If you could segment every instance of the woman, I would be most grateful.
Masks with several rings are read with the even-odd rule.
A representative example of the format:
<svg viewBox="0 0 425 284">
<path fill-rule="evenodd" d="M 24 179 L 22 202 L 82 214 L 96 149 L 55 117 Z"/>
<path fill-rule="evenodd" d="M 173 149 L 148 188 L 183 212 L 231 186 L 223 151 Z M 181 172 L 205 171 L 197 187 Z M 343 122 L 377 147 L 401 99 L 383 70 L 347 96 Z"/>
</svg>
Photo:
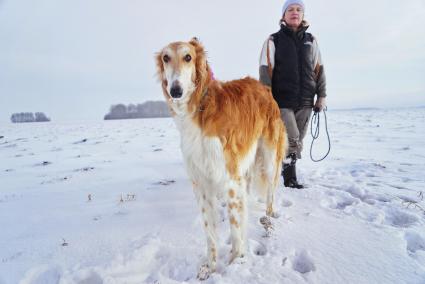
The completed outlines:
<svg viewBox="0 0 425 284">
<path fill-rule="evenodd" d="M 321 111 L 325 106 L 326 88 L 325 75 L 317 42 L 313 35 L 306 32 L 309 26 L 304 19 L 305 4 L 300 0 L 286 0 L 282 10 L 282 18 L 280 22 L 280 30 L 269 37 L 264 43 L 260 58 L 260 82 L 271 87 L 273 95 L 281 110 L 281 117 L 287 128 L 289 143 L 289 154 L 285 160 L 282 173 L 285 187 L 303 188 L 302 184 L 298 183 L 296 175 L 296 160 L 301 158 L 301 153 L 303 146 L 302 142 L 305 135 L 313 106 L 315 111 Z M 317 96 L 314 104 L 315 95 Z"/>
</svg>

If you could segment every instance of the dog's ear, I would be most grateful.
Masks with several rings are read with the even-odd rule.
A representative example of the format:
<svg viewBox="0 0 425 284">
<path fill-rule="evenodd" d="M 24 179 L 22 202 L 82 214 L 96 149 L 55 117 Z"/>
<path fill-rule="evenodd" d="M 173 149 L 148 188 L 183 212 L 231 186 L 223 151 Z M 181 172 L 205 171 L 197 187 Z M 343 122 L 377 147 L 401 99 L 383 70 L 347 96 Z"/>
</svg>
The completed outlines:
<svg viewBox="0 0 425 284">
<path fill-rule="evenodd" d="M 202 82 L 206 82 L 205 81 L 208 75 L 208 70 L 206 53 L 203 46 L 200 42 L 196 37 L 193 37 L 189 42 L 193 47 L 194 45 L 196 56 L 195 62 L 196 72 L 196 77 L 195 82 L 197 85 Z"/>
<path fill-rule="evenodd" d="M 155 59 L 156 63 L 157 73 L 156 73 L 158 81 L 161 82 L 161 86 L 163 91 L 163 94 L 167 102 L 168 101 L 170 100 L 170 97 L 166 94 L 168 93 L 166 87 L 167 89 L 167 81 L 165 78 L 164 73 L 165 71 L 162 58 L 163 54 L 161 50 L 160 52 L 159 52 L 155 54 Z M 173 115 L 173 113 L 174 113 L 172 109 L 170 109 L 171 114 Z"/>
<path fill-rule="evenodd" d="M 163 81 L 164 68 L 162 60 L 162 51 L 155 53 L 155 58 L 157 70 L 157 74 L 158 80 Z"/>
<path fill-rule="evenodd" d="M 197 37 L 193 37 L 189 42 L 189 44 L 190 44 L 196 48 L 194 49 L 198 49 L 198 48 L 203 50 L 204 48 L 202 44 L 198 38 Z M 198 50 L 197 51 L 198 53 Z"/>
</svg>

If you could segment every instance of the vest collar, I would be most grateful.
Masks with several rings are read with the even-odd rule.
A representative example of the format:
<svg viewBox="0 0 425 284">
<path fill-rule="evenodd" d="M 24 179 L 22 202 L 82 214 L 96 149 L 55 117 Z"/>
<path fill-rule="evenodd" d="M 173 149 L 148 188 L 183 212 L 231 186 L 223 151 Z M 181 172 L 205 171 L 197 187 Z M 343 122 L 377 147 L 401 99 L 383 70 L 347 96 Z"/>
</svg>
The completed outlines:
<svg viewBox="0 0 425 284">
<path fill-rule="evenodd" d="M 295 32 L 290 28 L 288 27 L 286 23 L 282 20 L 281 23 L 281 31 L 287 34 L 292 36 L 296 36 L 298 38 L 303 38 L 304 34 L 309 27 L 309 26 L 308 22 L 304 20 L 301 22 L 301 26 L 299 30 Z"/>
</svg>

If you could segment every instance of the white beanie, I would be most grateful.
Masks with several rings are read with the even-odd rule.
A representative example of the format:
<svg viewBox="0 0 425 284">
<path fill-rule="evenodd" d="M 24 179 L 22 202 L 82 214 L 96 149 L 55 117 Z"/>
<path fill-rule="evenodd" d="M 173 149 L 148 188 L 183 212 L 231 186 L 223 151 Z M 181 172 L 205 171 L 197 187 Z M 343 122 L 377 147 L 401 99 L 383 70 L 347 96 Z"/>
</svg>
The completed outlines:
<svg viewBox="0 0 425 284">
<path fill-rule="evenodd" d="M 302 0 L 287 0 L 284 4 L 282 10 L 282 15 L 284 15 L 288 7 L 293 4 L 297 4 L 301 6 L 303 9 L 304 10 L 305 10 L 305 6 Z"/>
</svg>

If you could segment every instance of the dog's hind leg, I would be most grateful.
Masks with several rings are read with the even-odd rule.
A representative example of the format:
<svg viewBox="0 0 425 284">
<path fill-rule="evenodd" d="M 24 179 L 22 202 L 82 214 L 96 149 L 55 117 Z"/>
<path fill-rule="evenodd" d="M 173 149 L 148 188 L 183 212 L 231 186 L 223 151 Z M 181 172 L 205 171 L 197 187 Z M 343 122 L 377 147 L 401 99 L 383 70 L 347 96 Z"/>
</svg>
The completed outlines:
<svg viewBox="0 0 425 284">
<path fill-rule="evenodd" d="M 278 185 L 280 169 L 280 162 L 277 162 L 277 151 L 262 141 L 260 142 L 256 157 L 254 177 L 256 189 L 262 197 L 265 197 L 266 203 L 266 216 L 261 217 L 259 221 L 263 226 L 265 230 L 265 237 L 269 237 L 271 235 L 274 228 L 270 217 L 277 218 L 279 215 L 274 211 L 273 207 L 275 190 Z"/>
<path fill-rule="evenodd" d="M 276 215 L 273 209 L 274 196 L 275 190 L 278 184 L 279 180 L 280 163 L 277 163 L 276 154 L 276 150 L 268 144 L 262 139 L 261 139 L 257 150 L 253 174 L 254 186 L 262 201 L 266 201 L 266 216 L 276 216 Z"/>
<path fill-rule="evenodd" d="M 273 209 L 274 193 L 279 184 L 282 166 L 282 160 L 285 154 L 287 147 L 287 138 L 284 126 L 278 118 L 274 123 L 272 127 L 267 128 L 267 132 L 261 145 L 261 151 L 263 155 L 263 163 L 261 177 L 267 186 L 267 203 L 266 216 L 278 217 Z"/>
<path fill-rule="evenodd" d="M 246 234 L 247 212 L 247 205 L 246 180 L 243 178 L 236 179 L 232 179 L 226 183 L 227 195 L 227 200 L 229 223 L 230 221 L 231 235 L 232 250 L 231 252 L 230 263 L 234 261 L 236 258 L 244 256 L 246 248 Z"/>
<path fill-rule="evenodd" d="M 279 217 L 276 213 L 273 208 L 274 199 L 274 195 L 279 182 L 280 173 L 281 169 L 281 164 L 278 160 L 276 156 L 277 156 L 276 149 L 267 145 L 264 145 L 263 153 L 264 155 L 264 164 L 262 170 L 261 177 L 266 180 L 262 181 L 266 186 L 267 197 L 266 200 L 267 207 L 266 208 L 266 215 L 272 217 Z"/>
</svg>

